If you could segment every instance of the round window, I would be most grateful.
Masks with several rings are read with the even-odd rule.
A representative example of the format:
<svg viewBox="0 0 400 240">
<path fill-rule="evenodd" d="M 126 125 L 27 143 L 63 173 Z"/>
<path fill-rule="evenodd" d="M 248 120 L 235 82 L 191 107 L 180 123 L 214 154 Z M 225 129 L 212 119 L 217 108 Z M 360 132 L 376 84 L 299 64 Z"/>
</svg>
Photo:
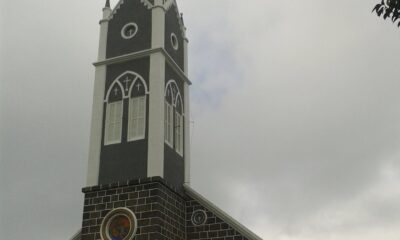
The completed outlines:
<svg viewBox="0 0 400 240">
<path fill-rule="evenodd" d="M 205 224 L 207 220 L 207 215 L 205 211 L 201 210 L 197 210 L 195 211 L 194 211 L 191 218 L 192 224 L 196 226 L 200 226 Z"/>
<path fill-rule="evenodd" d="M 122 28 L 121 33 L 122 37 L 125 39 L 130 39 L 134 37 L 137 33 L 138 31 L 138 27 L 136 23 L 128 23 Z"/>
<path fill-rule="evenodd" d="M 171 43 L 172 47 L 176 50 L 179 48 L 179 44 L 177 36 L 173 33 L 171 35 Z"/>
<path fill-rule="evenodd" d="M 103 240 L 132 240 L 136 234 L 137 226 L 137 221 L 136 217 L 133 212 L 126 208 L 119 208 L 114 210 L 107 214 L 102 223 L 101 228 L 101 236 Z"/>
</svg>

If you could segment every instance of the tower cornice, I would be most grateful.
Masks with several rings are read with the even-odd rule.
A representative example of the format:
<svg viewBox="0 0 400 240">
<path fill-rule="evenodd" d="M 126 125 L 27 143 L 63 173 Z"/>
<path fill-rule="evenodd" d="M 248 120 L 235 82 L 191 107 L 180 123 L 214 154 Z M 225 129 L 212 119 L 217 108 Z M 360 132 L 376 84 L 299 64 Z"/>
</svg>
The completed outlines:
<svg viewBox="0 0 400 240">
<path fill-rule="evenodd" d="M 160 47 L 160 48 L 149 49 L 141 51 L 131 53 L 123 55 L 116 57 L 110 58 L 100 61 L 95 62 L 92 64 L 96 67 L 106 65 L 111 65 L 117 63 L 125 62 L 131 60 L 149 56 L 156 53 L 161 53 L 163 54 L 165 58 L 167 63 L 184 79 L 187 84 L 192 85 L 192 83 L 184 72 L 173 59 L 168 53 L 165 49 Z"/>
</svg>

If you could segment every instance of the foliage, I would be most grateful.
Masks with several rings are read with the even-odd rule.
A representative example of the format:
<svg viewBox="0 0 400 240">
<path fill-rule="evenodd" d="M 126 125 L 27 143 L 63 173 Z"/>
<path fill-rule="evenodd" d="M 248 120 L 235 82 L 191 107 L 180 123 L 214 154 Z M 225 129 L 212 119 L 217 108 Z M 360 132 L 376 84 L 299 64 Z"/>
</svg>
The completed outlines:
<svg viewBox="0 0 400 240">
<path fill-rule="evenodd" d="M 390 19 L 395 23 L 397 21 L 398 21 L 397 26 L 400 27 L 400 17 L 400 0 L 382 0 L 381 3 L 377 4 L 372 11 L 372 12 L 376 12 L 376 14 L 380 17 L 381 15 L 385 19 L 389 18 Z"/>
</svg>

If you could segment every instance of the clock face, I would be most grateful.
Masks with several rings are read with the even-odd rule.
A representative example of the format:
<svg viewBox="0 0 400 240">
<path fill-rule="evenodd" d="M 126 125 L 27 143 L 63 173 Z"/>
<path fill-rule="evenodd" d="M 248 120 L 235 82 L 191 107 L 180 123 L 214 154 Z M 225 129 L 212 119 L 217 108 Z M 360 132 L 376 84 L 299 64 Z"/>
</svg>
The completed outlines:
<svg viewBox="0 0 400 240">
<path fill-rule="evenodd" d="M 207 219 L 207 215 L 205 211 L 201 210 L 196 210 L 198 211 L 193 212 L 191 220 L 192 220 L 193 225 L 197 226 L 204 225 L 206 223 Z"/>
<path fill-rule="evenodd" d="M 130 39 L 134 37 L 137 33 L 138 31 L 138 27 L 136 23 L 135 23 L 132 22 L 127 24 L 122 28 L 121 33 L 122 38 L 126 39 Z"/>
</svg>

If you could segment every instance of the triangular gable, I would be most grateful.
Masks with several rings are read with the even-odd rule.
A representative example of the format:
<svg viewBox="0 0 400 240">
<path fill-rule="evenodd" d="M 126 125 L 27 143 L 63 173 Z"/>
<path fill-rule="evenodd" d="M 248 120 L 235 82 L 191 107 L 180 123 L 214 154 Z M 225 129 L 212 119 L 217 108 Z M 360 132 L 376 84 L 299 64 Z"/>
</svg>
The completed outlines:
<svg viewBox="0 0 400 240">
<path fill-rule="evenodd" d="M 195 200 L 214 214 L 225 222 L 230 225 L 237 231 L 240 233 L 249 240 L 262 240 L 262 239 L 246 227 L 231 217 L 226 213 L 208 200 L 198 193 L 188 185 L 184 183 L 184 189 L 186 194 Z"/>
</svg>

